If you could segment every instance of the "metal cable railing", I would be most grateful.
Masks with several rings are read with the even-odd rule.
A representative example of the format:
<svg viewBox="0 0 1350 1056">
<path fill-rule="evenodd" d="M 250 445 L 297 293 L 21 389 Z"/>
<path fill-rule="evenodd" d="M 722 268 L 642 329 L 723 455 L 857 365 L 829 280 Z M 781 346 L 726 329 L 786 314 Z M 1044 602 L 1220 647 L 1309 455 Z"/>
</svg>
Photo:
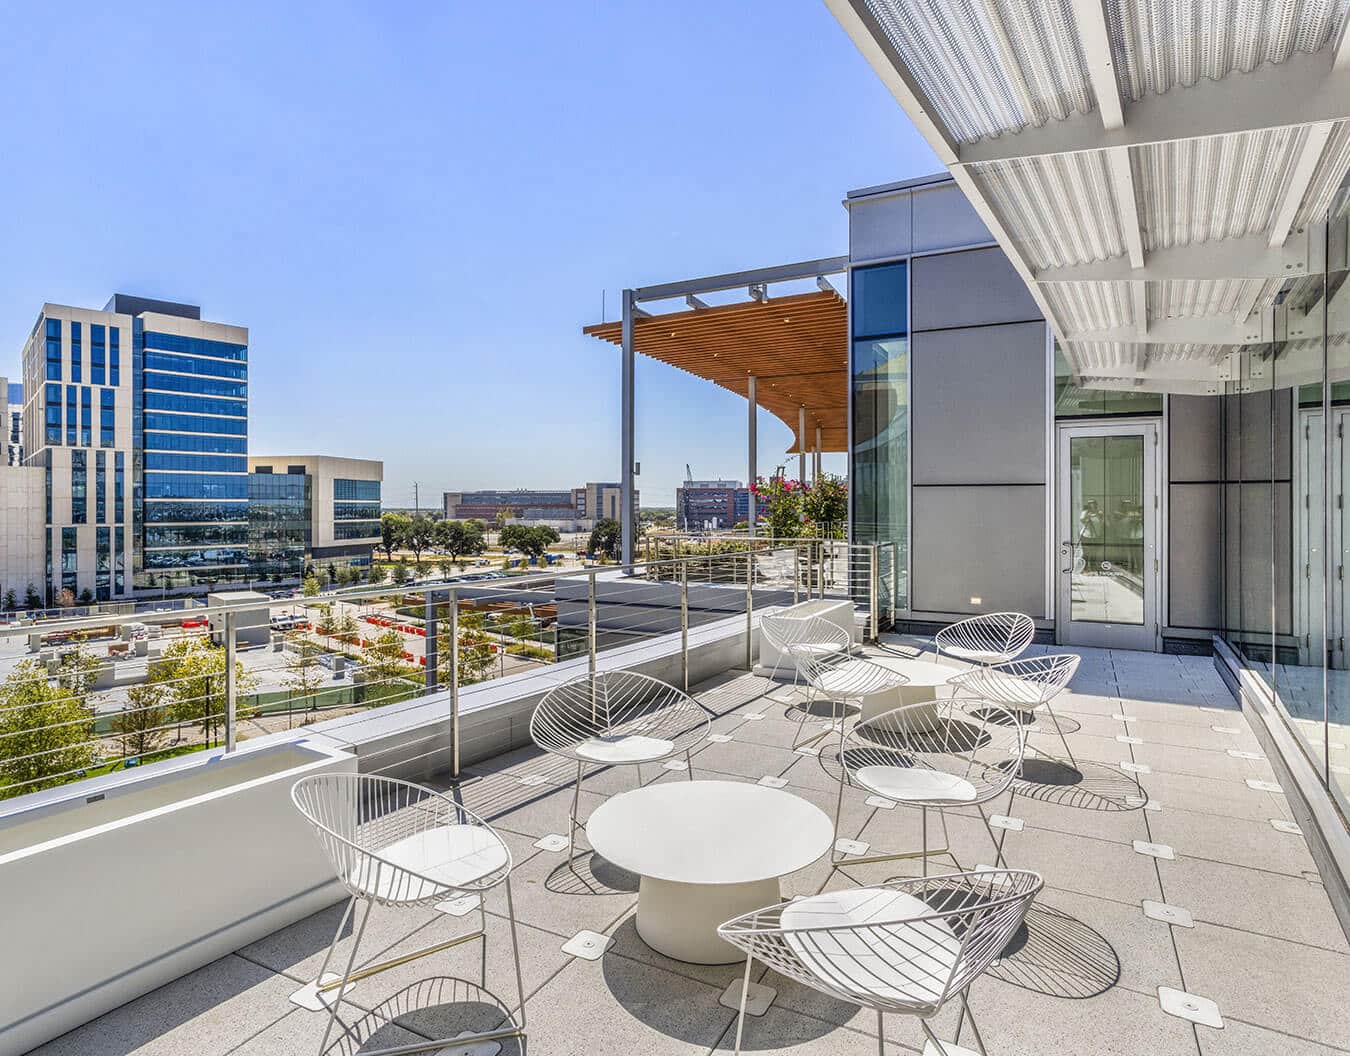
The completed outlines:
<svg viewBox="0 0 1350 1056">
<path fill-rule="evenodd" d="M 186 753 L 221 747 L 233 752 L 238 741 L 364 710 L 444 695 L 451 724 L 448 765 L 458 773 L 460 697 L 467 686 L 585 660 L 584 670 L 596 671 L 601 658 L 659 639 L 678 641 L 683 688 L 688 689 L 691 634 L 720 621 L 746 637 L 745 666 L 751 665 L 756 613 L 814 599 L 849 599 L 864 636 L 874 638 L 893 615 L 895 568 L 884 547 L 851 545 L 834 539 L 701 538 L 704 548 L 652 546 L 652 559 L 627 567 L 611 565 L 472 580 L 459 579 L 347 589 L 311 597 L 266 597 L 219 606 L 153 613 L 109 613 L 0 626 L 0 797 L 13 796 Z"/>
</svg>

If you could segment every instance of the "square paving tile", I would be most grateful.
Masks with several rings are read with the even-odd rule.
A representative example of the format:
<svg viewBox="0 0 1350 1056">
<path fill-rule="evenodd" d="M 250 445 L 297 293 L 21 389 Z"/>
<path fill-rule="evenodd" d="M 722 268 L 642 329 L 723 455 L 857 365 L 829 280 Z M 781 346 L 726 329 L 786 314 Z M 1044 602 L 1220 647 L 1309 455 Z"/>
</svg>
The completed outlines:
<svg viewBox="0 0 1350 1056">
<path fill-rule="evenodd" d="M 1347 1040 L 1345 994 L 1350 991 L 1350 956 L 1260 935 L 1198 923 L 1195 929 L 1176 931 L 1175 938 L 1188 989 L 1216 1001 L 1225 1014 L 1255 1025 L 1327 1045 L 1345 1045 Z"/>
</svg>

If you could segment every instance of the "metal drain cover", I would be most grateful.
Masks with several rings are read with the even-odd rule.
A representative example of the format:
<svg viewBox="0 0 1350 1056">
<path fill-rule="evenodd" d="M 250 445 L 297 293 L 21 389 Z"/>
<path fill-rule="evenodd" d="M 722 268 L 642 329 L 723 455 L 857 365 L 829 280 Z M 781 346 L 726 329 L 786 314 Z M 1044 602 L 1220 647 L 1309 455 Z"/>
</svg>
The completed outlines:
<svg viewBox="0 0 1350 1056">
<path fill-rule="evenodd" d="M 1184 908 L 1146 899 L 1142 903 L 1143 911 L 1146 917 L 1173 925 L 1189 928 L 1194 928 L 1194 920 L 1191 912 Z"/>
<path fill-rule="evenodd" d="M 776 997 L 776 989 L 762 984 L 751 982 L 746 991 L 746 1013 L 758 1017 L 765 1014 Z M 736 979 L 729 984 L 719 997 L 720 1005 L 739 1011 L 743 984 L 743 980 Z"/>
<path fill-rule="evenodd" d="M 1202 1025 L 1222 1030 L 1224 1025 L 1217 1004 L 1212 1000 L 1168 987 L 1158 986 L 1158 997 L 1163 1011 L 1171 1015 Z"/>
<path fill-rule="evenodd" d="M 563 951 L 575 957 L 588 960 L 599 960 L 613 942 L 612 938 L 593 931 L 583 930 L 572 937 L 561 947 Z"/>
</svg>

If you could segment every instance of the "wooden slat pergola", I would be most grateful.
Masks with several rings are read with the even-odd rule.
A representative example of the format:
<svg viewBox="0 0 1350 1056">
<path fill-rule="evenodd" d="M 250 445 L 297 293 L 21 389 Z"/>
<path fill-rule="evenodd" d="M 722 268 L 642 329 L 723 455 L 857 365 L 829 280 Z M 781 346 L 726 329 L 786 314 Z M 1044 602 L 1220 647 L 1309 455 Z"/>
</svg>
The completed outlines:
<svg viewBox="0 0 1350 1056">
<path fill-rule="evenodd" d="M 822 291 L 637 317 L 634 321 L 634 350 L 709 381 L 748 399 L 748 377 L 757 377 L 756 402 L 786 424 L 795 436 L 789 453 L 799 453 L 798 432 L 800 408 L 806 407 L 806 448 L 813 450 L 818 426 L 823 452 L 845 452 L 848 444 L 848 395 L 847 304 L 835 290 Z M 620 346 L 623 340 L 620 320 L 585 327 L 583 333 Z"/>
</svg>

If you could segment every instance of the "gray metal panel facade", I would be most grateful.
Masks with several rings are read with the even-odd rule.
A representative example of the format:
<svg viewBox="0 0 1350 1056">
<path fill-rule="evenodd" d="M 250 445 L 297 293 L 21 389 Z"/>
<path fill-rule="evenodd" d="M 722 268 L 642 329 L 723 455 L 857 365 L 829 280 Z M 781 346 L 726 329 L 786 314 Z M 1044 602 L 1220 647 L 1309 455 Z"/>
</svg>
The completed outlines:
<svg viewBox="0 0 1350 1056">
<path fill-rule="evenodd" d="M 1040 320 L 1041 314 L 1025 285 L 1000 249 L 990 248 L 917 258 L 913 261 L 912 290 L 912 327 L 917 330 Z"/>
<path fill-rule="evenodd" d="M 1223 557 L 1220 545 L 1222 513 L 1222 485 L 1216 482 L 1174 483 L 1169 486 L 1168 623 L 1170 627 L 1214 631 L 1222 627 L 1223 581 Z"/>
<path fill-rule="evenodd" d="M 888 195 L 850 201 L 850 259 L 856 261 L 877 260 L 908 254 L 912 245 L 911 229 L 912 219 L 910 194 Z"/>
<path fill-rule="evenodd" d="M 1046 459 L 1045 378 L 1046 337 L 1044 323 L 1038 322 L 914 333 L 911 342 L 913 484 L 1044 484 Z M 931 262 L 946 258 L 927 258 L 914 262 L 916 272 Z"/>
<path fill-rule="evenodd" d="M 913 217 L 912 236 L 913 252 L 919 252 L 994 241 L 993 237 L 959 188 L 953 182 L 917 190 L 913 194 Z"/>
<path fill-rule="evenodd" d="M 914 610 L 947 613 L 986 612 L 1010 610 L 1043 617 L 1046 573 L 1045 516 L 1046 491 L 1043 486 L 990 486 L 918 487 L 913 491 L 911 597 Z"/>
</svg>

